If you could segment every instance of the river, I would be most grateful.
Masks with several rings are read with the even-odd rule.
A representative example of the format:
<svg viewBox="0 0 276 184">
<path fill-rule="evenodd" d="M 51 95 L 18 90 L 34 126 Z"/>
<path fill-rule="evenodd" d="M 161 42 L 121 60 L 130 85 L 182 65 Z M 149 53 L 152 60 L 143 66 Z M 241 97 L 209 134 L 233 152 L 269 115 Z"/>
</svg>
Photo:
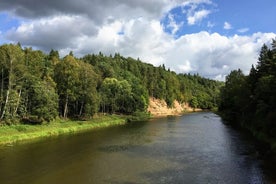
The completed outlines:
<svg viewBox="0 0 276 184">
<path fill-rule="evenodd" d="M 26 143 L 17 144 L 11 147 L 0 147 L 0 184 L 7 184 L 33 183 L 42 184 L 76 184 L 88 183 L 99 184 L 103 183 L 118 184 L 162 183 L 167 184 L 171 183 L 188 184 L 248 184 L 275 183 L 267 175 L 261 166 L 261 161 L 257 159 L 255 147 L 250 139 L 222 123 L 221 117 L 209 112 L 203 112 L 189 114 L 177 117 L 158 118 L 145 122 L 130 123 L 124 126 L 112 127 L 74 135 L 68 135 Z"/>
</svg>

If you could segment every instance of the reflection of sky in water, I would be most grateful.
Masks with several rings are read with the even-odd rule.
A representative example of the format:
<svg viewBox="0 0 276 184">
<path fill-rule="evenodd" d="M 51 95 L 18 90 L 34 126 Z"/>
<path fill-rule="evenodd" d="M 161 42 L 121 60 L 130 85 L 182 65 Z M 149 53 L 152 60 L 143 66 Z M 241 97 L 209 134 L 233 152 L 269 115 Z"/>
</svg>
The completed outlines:
<svg viewBox="0 0 276 184">
<path fill-rule="evenodd" d="M 254 147 L 238 133 L 222 124 L 220 118 L 212 113 L 196 113 L 187 115 L 180 117 L 173 117 L 154 119 L 147 123 L 132 123 L 125 126 L 115 127 L 83 134 L 71 136 L 63 136 L 55 139 L 47 140 L 27 145 L 19 145 L 15 148 L 10 148 L 0 153 L 0 177 L 4 181 L 32 183 L 82 183 L 205 183 L 236 183 L 263 183 L 263 176 L 258 162 L 254 156 Z"/>
</svg>

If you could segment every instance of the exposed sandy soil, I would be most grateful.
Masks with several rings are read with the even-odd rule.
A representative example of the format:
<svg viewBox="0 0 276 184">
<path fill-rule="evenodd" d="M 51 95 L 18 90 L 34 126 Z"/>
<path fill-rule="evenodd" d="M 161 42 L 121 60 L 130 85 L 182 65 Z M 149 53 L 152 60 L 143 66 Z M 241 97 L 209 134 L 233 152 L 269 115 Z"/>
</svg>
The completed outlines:
<svg viewBox="0 0 276 184">
<path fill-rule="evenodd" d="M 147 110 L 151 113 L 151 115 L 156 117 L 159 116 L 177 115 L 183 114 L 181 113 L 188 112 L 201 111 L 201 109 L 194 109 L 191 107 L 190 107 L 188 103 L 181 103 L 181 104 L 177 101 L 175 99 L 174 103 L 173 108 L 169 108 L 164 100 L 157 99 L 152 97 L 150 97 L 149 101 L 149 105 Z"/>
</svg>

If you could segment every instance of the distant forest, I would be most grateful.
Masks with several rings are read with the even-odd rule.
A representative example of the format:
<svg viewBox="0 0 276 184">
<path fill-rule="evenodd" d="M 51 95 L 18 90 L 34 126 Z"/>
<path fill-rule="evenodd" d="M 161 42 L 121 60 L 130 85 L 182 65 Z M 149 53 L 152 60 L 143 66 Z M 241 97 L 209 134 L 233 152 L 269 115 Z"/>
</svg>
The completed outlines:
<svg viewBox="0 0 276 184">
<path fill-rule="evenodd" d="M 164 65 L 157 67 L 142 62 L 138 59 L 126 58 L 118 54 L 106 56 L 101 53 L 97 54 L 88 54 L 81 58 L 76 58 L 71 51 L 67 56 L 60 58 L 58 51 L 52 50 L 48 55 L 39 50 L 34 50 L 31 48 L 22 48 L 20 44 L 5 44 L 0 47 L 0 124 L 7 124 L 19 123 L 33 119 L 41 121 L 51 121 L 57 117 L 82 119 L 83 118 L 91 118 L 97 112 L 108 113 L 132 114 L 138 112 L 145 112 L 149 101 L 149 97 L 153 97 L 165 100 L 169 106 L 173 106 L 173 101 L 186 102 L 195 108 L 210 109 L 217 107 L 219 100 L 220 88 L 224 83 L 200 77 L 199 75 L 182 74 L 178 74 L 165 68 Z"/>
<path fill-rule="evenodd" d="M 261 49 L 259 56 L 259 60 L 256 66 L 252 66 L 251 70 L 248 76 L 245 76 L 241 70 L 233 70 L 226 78 L 225 86 L 223 88 L 221 92 L 221 103 L 219 109 L 223 114 L 225 119 L 233 125 L 245 128 L 255 135 L 260 140 L 271 143 L 271 148 L 276 152 L 276 40 L 272 40 L 271 47 L 264 45 Z"/>
</svg>

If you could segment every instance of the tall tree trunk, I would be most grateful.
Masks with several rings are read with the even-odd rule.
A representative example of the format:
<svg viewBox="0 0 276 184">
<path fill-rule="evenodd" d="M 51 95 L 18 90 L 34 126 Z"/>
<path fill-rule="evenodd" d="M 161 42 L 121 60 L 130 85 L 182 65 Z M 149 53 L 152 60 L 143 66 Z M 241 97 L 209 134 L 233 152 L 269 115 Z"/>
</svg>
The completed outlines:
<svg viewBox="0 0 276 184">
<path fill-rule="evenodd" d="M 5 103 L 3 109 L 2 114 L 0 119 L 2 120 L 4 117 L 6 112 L 6 108 L 9 101 L 9 96 L 10 90 L 8 89 L 7 91 Z"/>
<path fill-rule="evenodd" d="M 0 114 L 2 111 L 2 104 L 3 106 L 2 102 L 3 104 L 2 100 L 5 98 L 3 98 L 4 96 L 3 92 L 4 94 L 4 70 L 2 66 L 1 71 L 1 90 L 0 94 L 1 92 L 0 97 L 0 101 L 1 99 L 0 106 Z"/>
<path fill-rule="evenodd" d="M 8 78 L 8 89 L 6 94 L 5 103 L 3 109 L 2 114 L 0 119 L 2 120 L 5 116 L 7 108 L 7 106 L 9 102 L 9 97 L 12 85 L 12 80 L 13 66 L 13 62 L 11 58 L 10 60 L 10 68 Z"/>
<path fill-rule="evenodd" d="M 22 89 L 20 89 L 18 96 L 18 101 L 17 99 L 16 107 L 13 114 L 15 115 L 17 112 L 20 102 Z"/>
<path fill-rule="evenodd" d="M 81 103 L 81 105 L 79 115 L 80 116 L 81 116 L 83 112 L 84 102 L 83 100 Z"/>
<path fill-rule="evenodd" d="M 103 109 L 102 107 L 103 114 L 106 113 L 106 109 L 105 100 L 103 103 Z"/>
<path fill-rule="evenodd" d="M 64 108 L 64 112 L 63 117 L 66 118 L 67 118 L 68 104 L 68 97 L 69 99 L 68 94 L 66 94 L 66 98 Z"/>
</svg>

